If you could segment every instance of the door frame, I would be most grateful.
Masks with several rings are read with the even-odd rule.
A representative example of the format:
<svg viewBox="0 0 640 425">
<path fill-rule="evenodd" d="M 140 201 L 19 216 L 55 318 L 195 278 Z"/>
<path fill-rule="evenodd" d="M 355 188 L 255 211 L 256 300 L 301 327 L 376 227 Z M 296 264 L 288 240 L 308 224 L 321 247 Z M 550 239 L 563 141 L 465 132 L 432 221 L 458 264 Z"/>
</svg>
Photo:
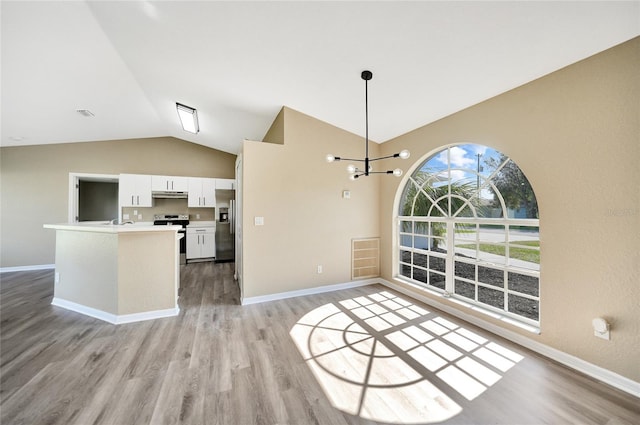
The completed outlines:
<svg viewBox="0 0 640 425">
<path fill-rule="evenodd" d="M 69 172 L 68 205 L 68 223 L 77 223 L 79 216 L 79 182 L 82 181 L 118 183 L 119 181 L 119 174 L 101 174 L 85 173 Z M 122 213 L 120 208 L 118 208 L 118 221 L 121 221 L 121 215 Z"/>
<path fill-rule="evenodd" d="M 244 297 L 243 282 L 243 198 L 243 155 L 241 153 L 237 155 L 235 166 L 235 224 L 234 234 L 235 240 L 235 272 L 234 276 L 238 283 L 240 292 L 240 302 L 242 303 Z"/>
</svg>

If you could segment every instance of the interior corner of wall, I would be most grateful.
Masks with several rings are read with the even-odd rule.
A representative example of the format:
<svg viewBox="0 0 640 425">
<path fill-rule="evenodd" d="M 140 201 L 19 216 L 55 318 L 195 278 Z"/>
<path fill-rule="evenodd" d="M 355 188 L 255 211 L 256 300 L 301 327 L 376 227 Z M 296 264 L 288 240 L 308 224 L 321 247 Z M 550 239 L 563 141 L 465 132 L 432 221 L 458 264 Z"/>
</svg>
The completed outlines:
<svg viewBox="0 0 640 425">
<path fill-rule="evenodd" d="M 284 131 L 285 111 L 287 108 L 283 106 L 272 123 L 269 129 L 265 135 L 262 141 L 266 143 L 279 144 L 284 144 L 285 141 L 284 136 Z"/>
</svg>

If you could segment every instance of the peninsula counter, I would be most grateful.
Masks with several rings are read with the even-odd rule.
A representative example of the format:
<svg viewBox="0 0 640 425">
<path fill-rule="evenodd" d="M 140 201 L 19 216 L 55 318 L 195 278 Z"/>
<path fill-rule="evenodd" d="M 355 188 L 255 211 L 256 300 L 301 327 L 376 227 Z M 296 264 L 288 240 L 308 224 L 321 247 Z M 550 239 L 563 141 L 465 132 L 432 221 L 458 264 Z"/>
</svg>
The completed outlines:
<svg viewBox="0 0 640 425">
<path fill-rule="evenodd" d="M 95 223 L 64 223 L 60 224 L 45 224 L 44 228 L 56 230 L 55 277 L 53 305 L 74 311 L 116 324 L 173 316 L 179 314 L 178 299 L 179 277 L 179 230 L 182 226 L 154 226 L 150 224 L 132 224 L 118 225 Z"/>
</svg>

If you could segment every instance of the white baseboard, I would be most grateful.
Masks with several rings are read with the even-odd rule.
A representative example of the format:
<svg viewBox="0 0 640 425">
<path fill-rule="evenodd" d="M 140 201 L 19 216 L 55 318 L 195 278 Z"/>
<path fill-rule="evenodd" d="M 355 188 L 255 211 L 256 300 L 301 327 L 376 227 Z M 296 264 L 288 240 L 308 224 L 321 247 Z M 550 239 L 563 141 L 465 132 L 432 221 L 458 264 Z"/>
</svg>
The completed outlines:
<svg viewBox="0 0 640 425">
<path fill-rule="evenodd" d="M 0 268 L 0 273 L 10 272 L 29 271 L 40 270 L 55 269 L 55 264 L 43 264 L 41 265 L 20 266 L 8 267 L 4 267 Z"/>
<path fill-rule="evenodd" d="M 179 314 L 180 310 L 178 306 L 174 308 L 138 313 L 117 316 L 117 320 L 115 324 L 123 324 L 156 319 L 176 316 Z"/>
<path fill-rule="evenodd" d="M 112 324 L 123 324 L 168 317 L 177 316 L 179 313 L 179 307 L 168 309 L 122 315 L 117 315 L 99 310 L 66 300 L 54 297 L 51 303 L 52 305 L 92 317 L 105 321 Z"/>
<path fill-rule="evenodd" d="M 260 296 L 250 297 L 244 297 L 242 300 L 242 305 L 247 305 L 272 301 L 296 297 L 336 291 L 379 283 L 380 279 L 374 278 L 376 279 L 370 279 L 354 281 L 343 283 L 298 290 Z"/>
<path fill-rule="evenodd" d="M 439 302 L 431 297 L 427 297 L 384 279 L 377 279 L 378 282 L 390 288 L 437 308 L 463 320 L 511 341 L 571 368 L 630 394 L 640 398 L 640 383 L 585 361 L 574 356 L 528 338 L 522 335 L 491 323 L 447 305 Z"/>
</svg>

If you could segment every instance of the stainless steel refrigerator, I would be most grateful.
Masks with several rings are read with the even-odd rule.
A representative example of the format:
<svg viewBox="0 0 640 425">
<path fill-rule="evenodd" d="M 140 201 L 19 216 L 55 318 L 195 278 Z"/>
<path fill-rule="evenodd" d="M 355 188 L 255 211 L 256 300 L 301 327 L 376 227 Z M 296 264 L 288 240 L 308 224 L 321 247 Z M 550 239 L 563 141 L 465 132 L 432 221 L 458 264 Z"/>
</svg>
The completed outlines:
<svg viewBox="0 0 640 425">
<path fill-rule="evenodd" d="M 216 231 L 215 235 L 216 249 L 216 262 L 235 262 L 235 191 L 231 190 L 216 190 Z"/>
</svg>

